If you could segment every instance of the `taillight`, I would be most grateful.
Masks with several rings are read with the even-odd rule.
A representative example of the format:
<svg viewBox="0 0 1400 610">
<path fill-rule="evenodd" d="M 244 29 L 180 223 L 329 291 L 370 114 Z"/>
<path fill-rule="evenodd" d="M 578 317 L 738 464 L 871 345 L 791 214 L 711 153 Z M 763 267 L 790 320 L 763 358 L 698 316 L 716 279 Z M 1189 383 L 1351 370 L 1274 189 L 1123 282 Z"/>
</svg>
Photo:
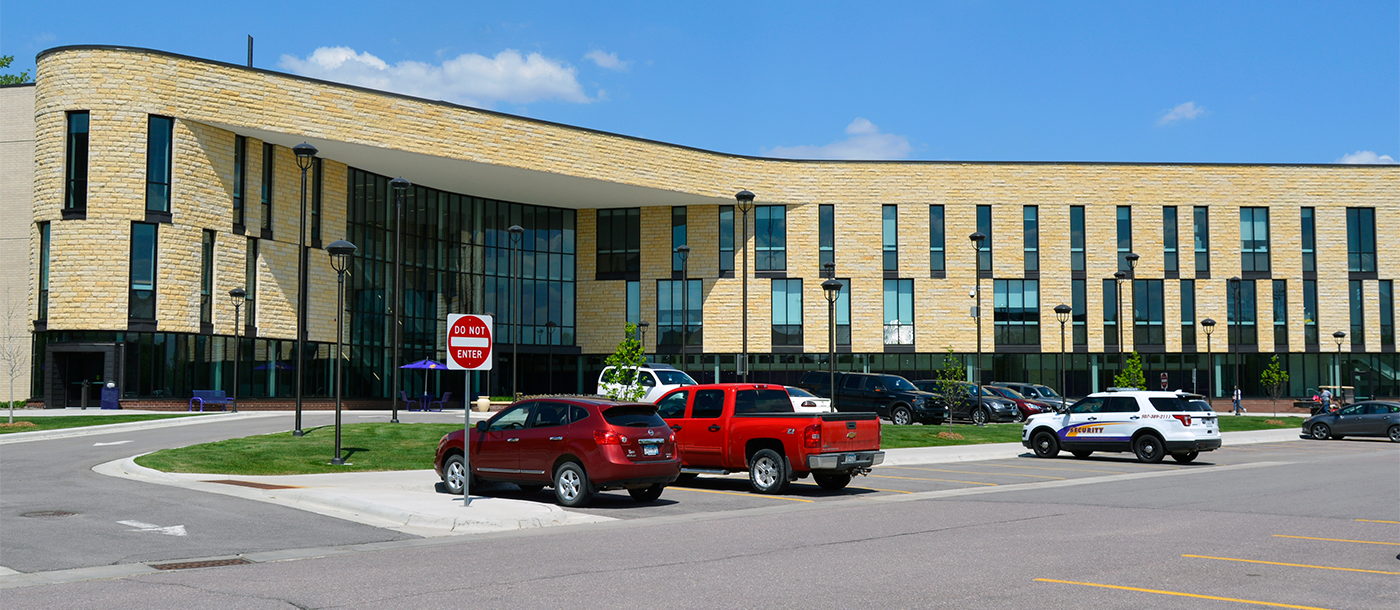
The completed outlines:
<svg viewBox="0 0 1400 610">
<path fill-rule="evenodd" d="M 806 400 L 800 405 L 804 408 L 812 409 L 816 407 L 816 403 L 810 400 Z"/>
<path fill-rule="evenodd" d="M 821 432 L 821 423 L 819 422 L 805 428 L 803 433 L 804 445 L 805 448 L 820 448 L 822 439 Z"/>
<path fill-rule="evenodd" d="M 1173 417 L 1179 421 L 1185 426 L 1189 427 L 1192 422 L 1192 417 L 1188 414 L 1173 414 Z"/>
<path fill-rule="evenodd" d="M 614 431 L 595 430 L 594 435 L 596 443 L 600 445 L 620 445 L 626 442 L 626 438 L 619 435 Z"/>
</svg>

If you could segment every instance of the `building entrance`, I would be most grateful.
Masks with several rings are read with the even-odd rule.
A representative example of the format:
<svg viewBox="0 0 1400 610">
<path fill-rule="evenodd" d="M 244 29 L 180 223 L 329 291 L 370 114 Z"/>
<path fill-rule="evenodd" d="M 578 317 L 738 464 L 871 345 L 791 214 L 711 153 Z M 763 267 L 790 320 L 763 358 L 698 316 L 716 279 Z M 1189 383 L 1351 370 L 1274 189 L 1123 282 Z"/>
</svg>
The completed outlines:
<svg viewBox="0 0 1400 610">
<path fill-rule="evenodd" d="M 100 407 L 100 389 L 107 380 L 104 374 L 106 353 L 102 352 L 60 352 L 54 354 L 55 364 L 60 381 L 61 394 L 64 398 L 60 406 L 69 407 L 83 407 L 83 395 L 87 395 L 86 405 L 90 408 Z"/>
</svg>

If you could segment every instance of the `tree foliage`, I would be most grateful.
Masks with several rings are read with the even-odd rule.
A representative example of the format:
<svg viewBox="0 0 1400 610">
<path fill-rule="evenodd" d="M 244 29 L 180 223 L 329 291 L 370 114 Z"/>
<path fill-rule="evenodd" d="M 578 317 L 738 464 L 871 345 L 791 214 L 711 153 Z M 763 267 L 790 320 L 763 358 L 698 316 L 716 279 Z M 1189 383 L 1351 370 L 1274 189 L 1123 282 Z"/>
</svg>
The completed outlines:
<svg viewBox="0 0 1400 610">
<path fill-rule="evenodd" d="M 638 369 L 644 361 L 643 347 L 637 336 L 637 326 L 629 322 L 625 327 L 624 337 L 613 354 L 607 357 L 606 364 L 612 368 L 606 371 L 602 379 L 604 392 L 611 398 L 626 401 L 635 401 L 640 399 L 647 390 L 638 382 Z"/>
<path fill-rule="evenodd" d="M 9 74 L 0 74 L 0 85 L 20 84 L 30 82 L 31 78 L 27 70 L 17 75 Z M 0 56 L 0 69 L 8 69 L 13 61 L 14 57 L 8 55 L 4 56 Z"/>
<path fill-rule="evenodd" d="M 1115 375 L 1114 382 L 1115 387 L 1123 388 L 1146 389 L 1146 384 L 1145 377 L 1142 369 L 1140 356 L 1135 350 L 1127 360 L 1123 369 Z"/>
<path fill-rule="evenodd" d="M 964 365 L 954 354 L 952 347 L 948 347 L 947 351 L 944 355 L 942 365 L 935 373 L 941 402 L 952 411 L 954 397 L 962 390 L 960 383 L 967 381 L 967 371 Z M 947 419 L 951 425 L 951 417 Z"/>
<path fill-rule="evenodd" d="M 1277 415 L 1276 401 L 1283 395 L 1289 379 L 1289 374 L 1280 367 L 1278 356 L 1274 354 L 1268 366 L 1261 374 L 1261 381 L 1265 388 L 1273 404 L 1273 410 L 1275 415 Z"/>
</svg>

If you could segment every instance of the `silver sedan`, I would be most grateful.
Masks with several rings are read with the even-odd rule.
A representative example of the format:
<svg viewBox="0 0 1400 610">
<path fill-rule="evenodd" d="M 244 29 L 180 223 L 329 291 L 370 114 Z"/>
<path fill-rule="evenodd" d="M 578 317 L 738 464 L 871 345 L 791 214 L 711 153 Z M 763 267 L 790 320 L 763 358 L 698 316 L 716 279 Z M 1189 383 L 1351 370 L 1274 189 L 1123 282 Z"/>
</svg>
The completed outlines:
<svg viewBox="0 0 1400 610">
<path fill-rule="evenodd" d="M 1351 405 L 1337 411 L 1321 413 L 1306 420 L 1303 426 L 1304 435 L 1318 440 L 1341 439 L 1347 436 L 1373 436 L 1388 437 L 1391 441 L 1400 442 L 1400 403 L 1393 402 L 1371 401 Z"/>
</svg>

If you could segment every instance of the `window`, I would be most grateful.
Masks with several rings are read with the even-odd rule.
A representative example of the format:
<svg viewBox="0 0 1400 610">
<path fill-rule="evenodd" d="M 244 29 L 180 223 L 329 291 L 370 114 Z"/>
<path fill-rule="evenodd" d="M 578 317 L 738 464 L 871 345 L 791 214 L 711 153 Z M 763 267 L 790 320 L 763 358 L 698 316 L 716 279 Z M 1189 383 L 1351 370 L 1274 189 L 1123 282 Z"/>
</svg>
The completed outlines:
<svg viewBox="0 0 1400 610">
<path fill-rule="evenodd" d="M 1348 271 L 1353 272 L 1363 272 L 1372 273 L 1376 271 L 1376 250 L 1374 208 L 1347 208 L 1348 253 Z"/>
<path fill-rule="evenodd" d="M 669 394 L 657 402 L 657 414 L 665 419 L 683 418 L 689 391 L 683 390 Z"/>
<path fill-rule="evenodd" d="M 851 342 L 850 309 L 851 280 L 847 278 L 843 279 L 838 278 L 837 281 L 841 282 L 842 286 L 835 303 L 836 317 L 836 346 L 850 346 Z"/>
<path fill-rule="evenodd" d="M 1315 207 L 1303 207 L 1301 211 L 1301 234 L 1302 268 L 1303 273 L 1316 273 Z"/>
<path fill-rule="evenodd" d="M 785 207 L 780 205 L 768 205 L 755 207 L 755 271 L 786 271 L 786 261 Z"/>
<path fill-rule="evenodd" d="M 1186 279 L 1180 281 L 1180 295 L 1181 327 L 1182 345 L 1187 346 L 1197 345 L 1196 333 L 1195 290 L 1194 280 Z"/>
<path fill-rule="evenodd" d="M 1084 346 L 1088 345 L 1087 330 L 1087 282 L 1083 279 L 1072 279 L 1072 343 L 1076 346 Z"/>
<path fill-rule="evenodd" d="M 675 251 L 679 246 L 687 245 L 687 208 L 683 206 L 673 206 L 671 210 L 672 238 L 672 271 L 677 273 L 681 272 L 685 264 L 680 253 Z"/>
<path fill-rule="evenodd" d="M 986 236 L 978 249 L 978 267 L 981 277 L 992 277 L 992 270 L 993 256 L 992 245 L 993 239 L 991 205 L 977 205 L 977 230 Z"/>
<path fill-rule="evenodd" d="M 323 187 L 323 158 L 315 157 L 312 165 L 313 175 L 310 217 L 310 239 L 313 247 L 319 247 L 321 243 Z"/>
<path fill-rule="evenodd" d="M 1227 282 L 1227 288 L 1229 336 L 1230 344 L 1251 345 L 1257 345 L 1256 307 L 1256 283 L 1252 280 L 1243 280 L 1236 282 Z"/>
<path fill-rule="evenodd" d="M 772 284 L 771 300 L 772 314 L 772 346 L 803 346 L 802 311 L 802 279 L 773 279 Z"/>
<path fill-rule="evenodd" d="M 233 198 L 233 225 L 245 225 L 245 189 L 247 158 L 246 153 L 247 141 L 245 136 L 235 136 L 234 153 Z"/>
<path fill-rule="evenodd" d="M 691 418 L 701 419 L 716 418 L 721 416 L 725 400 L 725 390 L 699 390 L 695 394 L 691 412 Z"/>
<path fill-rule="evenodd" d="M 67 113 L 67 129 L 64 210 L 86 211 L 86 194 L 88 174 L 89 142 L 89 111 L 74 111 Z"/>
<path fill-rule="evenodd" d="M 1318 324 L 1318 314 L 1316 280 L 1303 280 L 1304 339 L 1305 345 L 1315 347 L 1319 345 Z"/>
<path fill-rule="evenodd" d="M 994 296 L 993 302 L 994 312 L 994 340 L 996 345 L 1040 345 L 1039 317 L 1038 281 L 1032 279 L 1026 280 L 993 280 Z"/>
<path fill-rule="evenodd" d="M 719 206 L 719 273 L 721 277 L 733 277 L 735 269 L 735 240 L 734 205 L 729 205 Z"/>
<path fill-rule="evenodd" d="M 273 191 L 275 146 L 268 143 L 263 143 L 261 194 L 262 222 L 261 227 L 265 236 L 272 231 L 272 209 Z"/>
<path fill-rule="evenodd" d="M 255 326 L 256 314 L 258 278 L 258 240 L 254 238 L 248 238 L 245 265 L 245 279 L 246 305 L 243 315 L 246 326 L 251 327 Z"/>
<path fill-rule="evenodd" d="M 1116 221 L 1118 264 L 1118 270 L 1127 272 L 1131 271 L 1131 266 L 1125 256 L 1132 252 L 1132 215 L 1130 206 L 1116 206 Z"/>
<path fill-rule="evenodd" d="M 1070 206 L 1070 242 L 1071 272 L 1077 272 L 1077 276 L 1081 276 L 1085 270 L 1085 206 Z"/>
<path fill-rule="evenodd" d="M 897 276 L 899 271 L 898 260 L 898 214 L 896 205 L 882 205 L 882 241 L 883 269 L 887 276 L 892 275 Z"/>
<path fill-rule="evenodd" d="M 626 323 L 637 324 L 641 322 L 640 313 L 640 281 L 634 280 L 626 281 L 625 306 Z"/>
<path fill-rule="evenodd" d="M 835 234 L 834 223 L 834 206 L 829 204 L 823 204 L 818 206 L 819 218 L 819 269 L 824 270 L 827 263 L 834 263 L 834 238 Z"/>
<path fill-rule="evenodd" d="M 1286 280 L 1273 280 L 1272 285 L 1274 345 L 1285 350 L 1288 343 L 1287 312 L 1287 291 Z"/>
<path fill-rule="evenodd" d="M 1193 244 L 1195 255 L 1195 262 L 1196 278 L 1201 279 L 1208 278 L 1210 270 L 1209 239 L 1209 229 L 1208 208 L 1203 206 L 1193 208 Z"/>
<path fill-rule="evenodd" d="M 913 279 L 885 279 L 883 288 L 884 296 L 884 345 L 914 345 L 913 284 Z"/>
<path fill-rule="evenodd" d="M 173 135 L 173 118 L 151 115 L 148 119 L 146 211 L 170 213 L 170 208 Z"/>
<path fill-rule="evenodd" d="M 139 223 L 132 223 L 129 288 L 129 318 L 135 320 L 155 320 L 156 289 L 157 224 Z"/>
<path fill-rule="evenodd" d="M 1379 301 L 1381 344 L 1383 349 L 1389 348 L 1393 350 L 1395 346 L 1394 321 L 1393 280 L 1381 280 L 1379 284 Z"/>
<path fill-rule="evenodd" d="M 1241 211 L 1240 229 L 1241 233 L 1241 268 L 1243 272 L 1266 273 L 1270 271 L 1269 242 L 1269 228 L 1268 209 L 1261 207 L 1243 207 Z"/>
<path fill-rule="evenodd" d="M 200 320 L 201 324 L 212 324 L 212 301 L 214 262 L 215 232 L 207 229 L 203 231 L 201 257 Z"/>
<path fill-rule="evenodd" d="M 932 277 L 944 277 L 946 273 L 945 242 L 945 218 L 944 205 L 930 205 L 929 213 L 930 223 L 930 266 Z"/>
<path fill-rule="evenodd" d="M 703 295 L 703 282 L 698 279 L 690 279 L 688 283 L 688 290 L 681 280 L 658 280 L 657 285 L 658 294 L 657 301 L 657 345 L 677 346 L 681 345 L 682 333 L 685 333 L 686 345 L 702 345 Z M 687 297 L 689 301 L 688 311 L 684 304 Z M 685 318 L 688 313 L 688 324 Z"/>
<path fill-rule="evenodd" d="M 1349 280 L 1350 322 L 1350 342 L 1353 347 L 1363 347 L 1365 343 L 1364 302 L 1364 286 L 1362 280 Z"/>
<path fill-rule="evenodd" d="M 640 208 L 628 208 L 626 209 L 600 209 L 597 213 L 597 279 L 638 279 L 640 268 Z"/>
<path fill-rule="evenodd" d="M 1023 211 L 1024 228 L 1023 232 L 1024 246 L 1024 267 L 1028 277 L 1039 272 L 1038 243 L 1038 206 L 1024 206 Z"/>
<path fill-rule="evenodd" d="M 1163 206 L 1164 272 L 1169 273 L 1179 273 L 1178 248 L 1178 221 L 1177 206 Z"/>
<path fill-rule="evenodd" d="M 1119 345 L 1118 334 L 1118 285 L 1115 279 L 1105 279 L 1103 283 L 1103 300 L 1104 342 L 1105 346 L 1115 346 Z"/>
<path fill-rule="evenodd" d="M 40 239 L 39 286 L 37 320 L 46 320 L 49 300 L 49 278 L 51 242 L 50 235 L 50 222 L 43 222 L 38 225 Z"/>
<path fill-rule="evenodd" d="M 1133 281 L 1133 307 L 1134 345 L 1165 345 L 1163 280 L 1145 279 Z"/>
</svg>

